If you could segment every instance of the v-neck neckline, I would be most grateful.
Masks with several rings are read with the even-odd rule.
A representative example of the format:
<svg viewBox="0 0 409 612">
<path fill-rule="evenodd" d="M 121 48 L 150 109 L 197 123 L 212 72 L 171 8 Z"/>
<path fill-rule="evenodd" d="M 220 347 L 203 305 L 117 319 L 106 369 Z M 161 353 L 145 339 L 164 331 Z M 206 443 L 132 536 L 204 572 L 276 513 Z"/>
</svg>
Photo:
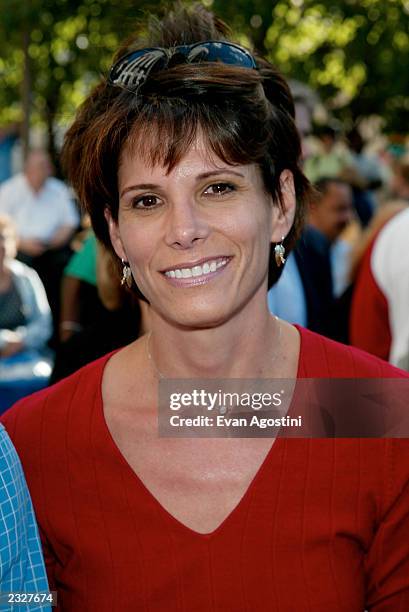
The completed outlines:
<svg viewBox="0 0 409 612">
<path fill-rule="evenodd" d="M 98 380 L 98 392 L 95 399 L 97 416 L 104 436 L 111 448 L 112 453 L 122 465 L 128 477 L 140 488 L 164 517 L 179 530 L 199 539 L 210 539 L 215 537 L 233 521 L 235 517 L 246 504 L 248 499 L 252 496 L 254 490 L 266 471 L 273 457 L 279 452 L 286 440 L 278 435 L 273 440 L 271 445 L 242 496 L 216 528 L 207 533 L 198 532 L 185 524 L 174 516 L 157 498 L 150 490 L 130 464 L 114 440 L 105 418 L 102 393 L 102 382 L 105 369 L 110 359 L 117 351 L 106 355 L 106 360 L 103 361 Z M 295 404 L 295 398 L 297 391 L 297 381 L 301 378 L 303 358 L 302 358 L 304 341 L 302 328 L 294 324 L 298 332 L 300 341 L 296 380 L 293 395 L 287 414 L 290 413 Z"/>
</svg>

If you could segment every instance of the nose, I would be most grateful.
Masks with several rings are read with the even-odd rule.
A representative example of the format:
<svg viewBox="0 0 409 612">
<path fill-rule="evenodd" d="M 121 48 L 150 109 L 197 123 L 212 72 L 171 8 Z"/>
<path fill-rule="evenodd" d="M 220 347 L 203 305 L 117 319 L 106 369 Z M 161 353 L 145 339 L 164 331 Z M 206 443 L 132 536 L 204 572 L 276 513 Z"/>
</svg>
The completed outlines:
<svg viewBox="0 0 409 612">
<path fill-rule="evenodd" d="M 199 242 L 205 240 L 208 235 L 210 230 L 208 222 L 205 219 L 203 213 L 195 203 L 186 200 L 173 203 L 169 211 L 166 229 L 166 241 L 167 245 L 180 250 L 188 249 L 198 245 Z"/>
</svg>

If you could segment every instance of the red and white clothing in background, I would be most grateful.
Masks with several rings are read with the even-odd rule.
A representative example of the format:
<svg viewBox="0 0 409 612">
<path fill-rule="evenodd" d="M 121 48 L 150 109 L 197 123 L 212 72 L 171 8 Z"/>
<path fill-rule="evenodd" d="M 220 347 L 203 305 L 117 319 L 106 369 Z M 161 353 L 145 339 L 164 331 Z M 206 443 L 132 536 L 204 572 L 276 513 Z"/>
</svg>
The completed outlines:
<svg viewBox="0 0 409 612">
<path fill-rule="evenodd" d="M 388 221 L 375 237 L 364 255 L 357 280 L 352 303 L 350 329 L 351 344 L 379 356 L 404 369 L 408 369 L 409 361 L 409 251 L 408 247 L 409 237 L 409 210 L 404 210 Z"/>
</svg>

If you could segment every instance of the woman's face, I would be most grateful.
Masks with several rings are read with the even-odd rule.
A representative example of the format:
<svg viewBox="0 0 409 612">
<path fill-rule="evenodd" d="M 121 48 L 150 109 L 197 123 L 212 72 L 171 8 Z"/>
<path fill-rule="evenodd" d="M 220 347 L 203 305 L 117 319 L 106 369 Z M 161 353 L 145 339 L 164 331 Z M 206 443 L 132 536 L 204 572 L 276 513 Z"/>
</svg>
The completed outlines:
<svg viewBox="0 0 409 612">
<path fill-rule="evenodd" d="M 219 325 L 257 299 L 266 302 L 268 265 L 270 241 L 278 242 L 288 233 L 293 218 L 295 202 L 291 172 L 284 171 L 281 178 L 287 212 L 285 217 L 265 191 L 259 168 L 255 165 L 230 166 L 210 153 L 199 137 L 182 160 L 169 173 L 161 166 L 151 167 L 147 162 L 125 150 L 122 156 L 118 176 L 118 186 L 120 197 L 117 223 L 106 213 L 112 242 L 118 256 L 129 262 L 136 283 L 150 303 L 153 310 L 165 319 L 183 327 L 211 327 Z"/>
</svg>

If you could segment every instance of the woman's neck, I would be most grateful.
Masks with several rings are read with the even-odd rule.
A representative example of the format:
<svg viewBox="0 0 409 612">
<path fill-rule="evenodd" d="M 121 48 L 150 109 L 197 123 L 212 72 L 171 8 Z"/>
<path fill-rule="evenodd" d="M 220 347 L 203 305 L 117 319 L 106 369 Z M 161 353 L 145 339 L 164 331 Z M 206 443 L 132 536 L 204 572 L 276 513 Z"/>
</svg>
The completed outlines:
<svg viewBox="0 0 409 612">
<path fill-rule="evenodd" d="M 150 323 L 151 330 L 147 338 L 147 354 L 159 377 L 174 378 L 252 378 L 272 376 L 277 367 L 277 356 L 282 350 L 282 324 L 266 310 L 257 318 L 238 315 L 222 325 L 207 329 L 184 330 L 176 329 L 152 312 Z"/>
</svg>

